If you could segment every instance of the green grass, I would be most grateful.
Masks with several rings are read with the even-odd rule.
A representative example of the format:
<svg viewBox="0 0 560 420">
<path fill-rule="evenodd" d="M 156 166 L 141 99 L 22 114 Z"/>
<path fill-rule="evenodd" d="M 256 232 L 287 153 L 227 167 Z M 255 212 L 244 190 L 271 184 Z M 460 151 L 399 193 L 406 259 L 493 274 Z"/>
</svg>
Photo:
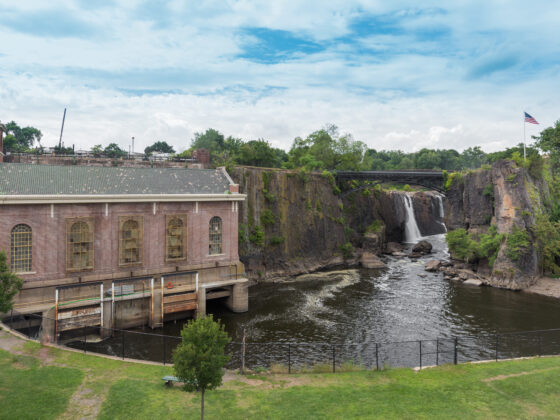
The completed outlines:
<svg viewBox="0 0 560 420">
<path fill-rule="evenodd" d="M 206 392 L 206 418 L 211 419 L 343 419 L 390 418 L 556 418 L 560 412 L 560 357 L 453 366 L 448 365 L 416 372 L 410 369 L 397 369 L 320 374 L 314 373 L 290 375 L 261 373 L 244 377 L 236 375 L 218 390 Z M 181 419 L 199 417 L 200 395 L 187 393 L 178 387 L 165 388 L 161 376 L 171 373 L 171 368 L 123 362 L 54 349 L 42 349 L 36 345 L 27 345 L 22 348 L 23 355 L 15 356 L 4 351 L 0 352 L 0 418 L 57 418 L 63 411 L 69 419 L 70 398 L 80 384 L 90 389 L 99 401 L 98 417 L 102 419 Z M 45 352 L 50 356 L 44 361 Z"/>
</svg>

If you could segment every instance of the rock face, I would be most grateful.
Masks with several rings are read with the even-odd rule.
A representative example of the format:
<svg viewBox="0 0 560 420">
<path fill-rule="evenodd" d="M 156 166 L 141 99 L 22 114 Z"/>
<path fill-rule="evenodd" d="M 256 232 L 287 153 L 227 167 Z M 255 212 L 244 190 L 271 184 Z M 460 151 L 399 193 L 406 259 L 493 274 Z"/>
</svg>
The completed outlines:
<svg viewBox="0 0 560 420">
<path fill-rule="evenodd" d="M 526 288 L 535 282 L 538 274 L 538 260 L 536 250 L 533 245 L 531 229 L 535 222 L 535 212 L 541 205 L 541 196 L 546 193 L 546 187 L 541 181 L 533 179 L 525 168 L 520 168 L 512 161 L 499 161 L 494 164 L 491 169 L 474 171 L 453 182 L 447 194 L 446 207 L 446 223 L 449 229 L 464 228 L 476 233 L 486 232 L 490 224 L 495 224 L 498 232 L 509 235 L 513 232 L 521 232 L 528 237 L 531 245 L 513 258 L 506 241 L 502 242 L 494 265 L 490 268 L 484 260 L 476 269 L 478 274 L 485 276 L 489 285 L 516 290 Z"/>
<path fill-rule="evenodd" d="M 306 174 L 291 171 L 257 168 L 237 167 L 231 173 L 232 177 L 240 186 L 240 192 L 248 195 L 247 199 L 239 205 L 239 255 L 250 278 L 259 280 L 296 275 L 344 264 L 358 264 L 360 255 L 364 252 L 379 254 L 383 252 L 387 241 L 399 242 L 403 240 L 406 212 L 403 206 L 402 192 L 376 189 L 362 190 L 341 197 L 334 192 L 334 179 L 318 173 Z M 432 209 L 431 205 L 425 212 L 430 213 Z"/>
<path fill-rule="evenodd" d="M 443 219 L 443 199 L 440 194 L 433 192 L 416 192 L 413 196 L 412 202 L 415 216 L 418 227 L 422 236 L 441 234 L 446 232 L 446 228 Z"/>
</svg>

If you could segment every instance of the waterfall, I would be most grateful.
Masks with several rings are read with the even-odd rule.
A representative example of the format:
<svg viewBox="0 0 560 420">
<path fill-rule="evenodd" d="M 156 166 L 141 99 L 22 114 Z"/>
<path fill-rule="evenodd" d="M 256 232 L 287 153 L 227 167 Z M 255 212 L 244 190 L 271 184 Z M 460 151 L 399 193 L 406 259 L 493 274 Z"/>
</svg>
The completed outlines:
<svg viewBox="0 0 560 420">
<path fill-rule="evenodd" d="M 404 201 L 406 213 L 405 232 L 405 242 L 410 243 L 415 243 L 421 239 L 422 237 L 417 224 L 414 212 L 411 195 L 404 194 Z"/>
<path fill-rule="evenodd" d="M 444 211 L 442 195 L 436 195 L 437 198 L 439 206 L 439 213 L 438 215 L 441 220 L 438 221 L 442 226 L 444 230 L 444 232 L 447 232 L 447 229 L 444 222 L 443 222 L 445 214 L 444 215 Z"/>
</svg>

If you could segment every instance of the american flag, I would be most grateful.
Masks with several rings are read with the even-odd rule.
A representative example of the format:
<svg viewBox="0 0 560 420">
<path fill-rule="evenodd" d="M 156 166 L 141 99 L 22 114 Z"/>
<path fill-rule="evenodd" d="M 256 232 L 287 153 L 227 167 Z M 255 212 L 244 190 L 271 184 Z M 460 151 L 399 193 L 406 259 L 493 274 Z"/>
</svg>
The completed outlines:
<svg viewBox="0 0 560 420">
<path fill-rule="evenodd" d="M 539 124 L 533 117 L 526 112 L 524 112 L 525 116 L 525 122 L 528 123 L 535 124 Z"/>
</svg>

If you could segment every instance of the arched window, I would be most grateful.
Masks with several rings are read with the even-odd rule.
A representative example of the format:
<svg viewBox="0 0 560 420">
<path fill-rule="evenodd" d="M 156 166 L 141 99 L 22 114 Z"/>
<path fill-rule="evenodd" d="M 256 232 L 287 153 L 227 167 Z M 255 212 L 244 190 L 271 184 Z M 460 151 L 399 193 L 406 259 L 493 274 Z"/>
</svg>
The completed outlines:
<svg viewBox="0 0 560 420">
<path fill-rule="evenodd" d="M 137 264 L 142 262 L 143 222 L 142 217 L 119 217 L 119 223 L 120 227 L 119 234 L 120 238 L 119 245 L 119 264 L 122 265 Z"/>
<path fill-rule="evenodd" d="M 214 217 L 210 220 L 209 229 L 209 254 L 222 254 L 222 221 L 220 217 Z"/>
<path fill-rule="evenodd" d="M 10 266 L 12 271 L 20 273 L 32 271 L 32 231 L 31 227 L 25 224 L 18 224 L 11 230 L 11 241 Z"/>
<path fill-rule="evenodd" d="M 69 220 L 67 224 L 67 270 L 78 270 L 93 269 L 94 264 L 93 223 L 91 220 L 83 220 L 77 221 Z"/>
<path fill-rule="evenodd" d="M 170 215 L 167 219 L 166 242 L 166 261 L 180 260 L 186 258 L 186 215 Z"/>
</svg>

